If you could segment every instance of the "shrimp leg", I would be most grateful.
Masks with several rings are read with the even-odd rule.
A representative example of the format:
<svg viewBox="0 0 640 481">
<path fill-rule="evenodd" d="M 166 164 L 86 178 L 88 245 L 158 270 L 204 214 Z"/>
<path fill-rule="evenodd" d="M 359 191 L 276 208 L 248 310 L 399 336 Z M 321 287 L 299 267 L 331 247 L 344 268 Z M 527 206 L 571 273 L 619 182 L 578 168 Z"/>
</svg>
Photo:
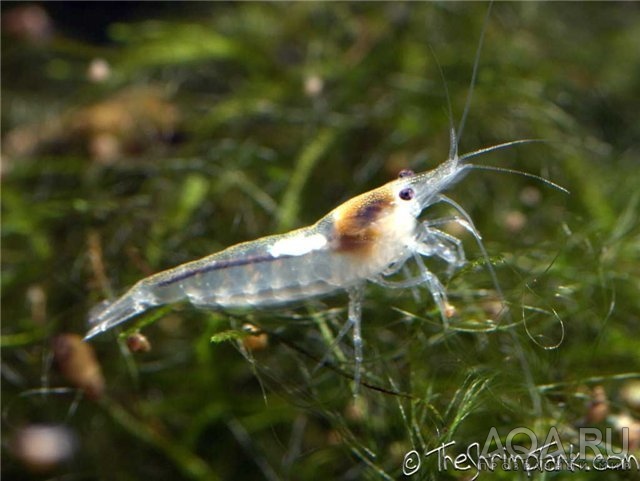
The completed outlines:
<svg viewBox="0 0 640 481">
<path fill-rule="evenodd" d="M 361 379 L 361 367 L 363 359 L 363 351 L 361 331 L 362 303 L 364 290 L 362 285 L 356 285 L 348 289 L 349 296 L 348 319 L 348 324 L 353 326 L 353 339 L 355 358 L 354 389 L 354 396 L 357 396 L 358 391 Z"/>
<path fill-rule="evenodd" d="M 381 275 L 376 276 L 369 279 L 373 282 L 384 287 L 395 288 L 410 288 L 426 284 L 427 288 L 431 293 L 434 300 L 441 314 L 446 329 L 448 322 L 446 313 L 447 311 L 448 300 L 445 289 L 437 276 L 430 271 L 424 263 L 420 249 L 422 248 L 426 249 L 432 247 L 419 244 L 413 257 L 419 269 L 419 274 L 413 277 L 398 281 L 391 281 L 387 280 Z"/>
<path fill-rule="evenodd" d="M 364 293 L 364 288 L 361 283 L 348 289 L 349 298 L 348 313 L 348 318 L 346 322 L 342 327 L 328 350 L 316 367 L 316 369 L 325 363 L 330 354 L 332 347 L 338 343 L 351 327 L 353 330 L 353 341 L 355 362 L 354 383 L 354 396 L 357 396 L 357 394 L 361 380 L 361 367 L 363 359 L 363 343 L 361 331 L 362 304 Z"/>
<path fill-rule="evenodd" d="M 416 254 L 414 257 L 419 268 L 424 283 L 426 283 L 428 289 L 431 293 L 435 303 L 438 306 L 445 329 L 448 328 L 448 321 L 446 313 L 447 311 L 448 300 L 445 288 L 436 275 L 431 272 L 426 266 L 421 256 Z"/>
<path fill-rule="evenodd" d="M 432 226 L 450 222 L 459 222 L 461 219 L 454 217 L 446 218 L 422 223 L 423 231 L 419 238 L 418 252 L 425 256 L 435 255 L 443 260 L 448 264 L 447 273 L 449 277 L 453 274 L 454 270 L 464 265 L 466 261 L 466 258 L 461 240 L 452 235 L 435 228 Z"/>
</svg>

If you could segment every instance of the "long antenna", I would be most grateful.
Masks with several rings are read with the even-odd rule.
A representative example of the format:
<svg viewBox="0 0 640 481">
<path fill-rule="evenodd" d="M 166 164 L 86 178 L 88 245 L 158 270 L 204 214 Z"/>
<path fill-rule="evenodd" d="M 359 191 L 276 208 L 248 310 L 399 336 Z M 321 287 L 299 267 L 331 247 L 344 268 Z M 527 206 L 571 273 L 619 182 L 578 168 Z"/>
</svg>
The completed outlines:
<svg viewBox="0 0 640 481">
<path fill-rule="evenodd" d="M 435 52 L 430 44 L 428 46 L 436 64 L 444 88 L 447 105 L 447 112 L 449 124 L 450 138 L 449 154 L 448 159 L 456 159 L 458 155 L 458 139 L 453 121 L 453 114 L 451 100 L 447 83 L 440 63 Z"/>
<path fill-rule="evenodd" d="M 465 169 L 473 169 L 486 170 L 498 172 L 517 174 L 526 177 L 535 179 L 567 194 L 571 193 L 567 189 L 543 177 L 533 174 L 509 168 L 485 165 L 473 164 L 466 164 L 462 167 Z M 462 161 L 488 153 L 493 151 L 502 149 L 516 145 L 523 144 L 547 142 L 543 139 L 521 139 L 519 140 L 511 141 L 488 147 L 482 148 L 472 152 L 467 153 L 461 156 L 458 160 Z"/>
<path fill-rule="evenodd" d="M 475 57 L 471 80 L 467 95 L 463 112 L 458 129 L 455 151 L 458 152 L 458 141 L 462 136 L 470 106 L 476 81 L 480 58 L 485 35 L 489 21 L 489 19 L 493 2 L 490 2 L 485 18 L 478 45 Z"/>
<path fill-rule="evenodd" d="M 570 194 L 569 190 L 543 177 L 533 174 L 513 169 L 506 168 L 493 166 L 472 164 L 466 164 L 463 168 L 475 169 L 492 171 L 506 173 L 517 174 L 525 177 L 534 179 L 539 181 L 566 194 Z"/>
<path fill-rule="evenodd" d="M 542 139 L 520 139 L 518 140 L 510 141 L 495 145 L 479 149 L 465 154 L 461 156 L 459 160 L 463 161 L 473 157 L 479 156 L 493 151 L 502 149 L 516 145 L 522 144 L 537 143 L 545 143 L 549 141 Z"/>
</svg>

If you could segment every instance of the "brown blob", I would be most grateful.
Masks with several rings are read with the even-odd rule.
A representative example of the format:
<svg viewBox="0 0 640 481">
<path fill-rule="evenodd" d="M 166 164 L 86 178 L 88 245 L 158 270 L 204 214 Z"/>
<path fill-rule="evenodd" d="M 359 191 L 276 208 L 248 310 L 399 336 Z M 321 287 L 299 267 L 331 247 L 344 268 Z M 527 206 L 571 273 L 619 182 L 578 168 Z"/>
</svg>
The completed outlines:
<svg viewBox="0 0 640 481">
<path fill-rule="evenodd" d="M 606 392 L 602 386 L 595 386 L 591 393 L 591 397 L 586 416 L 588 423 L 593 424 L 597 424 L 603 422 L 607 417 L 609 413 L 609 403 Z"/>
<path fill-rule="evenodd" d="M 60 372 L 70 384 L 84 391 L 87 396 L 93 400 L 97 400 L 101 398 L 104 392 L 105 383 L 101 368 L 95 356 L 93 349 L 90 344 L 83 341 L 81 336 L 74 334 L 62 334 L 55 337 L 52 343 L 54 361 Z"/>
<path fill-rule="evenodd" d="M 245 323 L 242 327 L 242 329 L 250 334 L 246 337 L 242 338 L 242 344 L 248 351 L 253 352 L 264 350 L 268 347 L 268 337 L 267 333 L 263 331 L 258 327 L 253 324 L 249 323 Z"/>
<path fill-rule="evenodd" d="M 52 38 L 54 31 L 53 23 L 45 9 L 38 5 L 29 4 L 25 5 L 18 5 L 2 13 L 2 27 L 4 31 L 11 36 L 34 43 L 46 43 Z"/>
<path fill-rule="evenodd" d="M 145 353 L 151 351 L 151 344 L 146 336 L 138 332 L 128 335 L 126 342 L 128 349 L 132 352 L 140 352 Z"/>
<path fill-rule="evenodd" d="M 343 251 L 368 254 L 381 235 L 379 220 L 387 214 L 393 207 L 393 197 L 389 188 L 381 188 L 361 195 L 345 203 L 336 209 L 334 213 L 334 235 L 333 242 L 337 251 Z"/>
<path fill-rule="evenodd" d="M 445 305 L 445 309 L 443 313 L 446 318 L 450 318 L 454 317 L 457 313 L 457 311 L 456 307 L 448 302 L 446 302 Z"/>
</svg>

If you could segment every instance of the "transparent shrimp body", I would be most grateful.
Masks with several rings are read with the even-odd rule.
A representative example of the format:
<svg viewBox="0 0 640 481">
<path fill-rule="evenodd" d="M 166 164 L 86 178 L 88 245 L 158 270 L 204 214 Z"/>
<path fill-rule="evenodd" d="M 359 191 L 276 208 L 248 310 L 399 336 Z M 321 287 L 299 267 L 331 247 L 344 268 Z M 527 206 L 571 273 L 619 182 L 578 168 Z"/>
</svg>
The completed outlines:
<svg viewBox="0 0 640 481">
<path fill-rule="evenodd" d="M 92 326 L 85 339 L 95 336 L 155 306 L 187 300 L 196 306 L 210 308 L 258 307 L 284 304 L 339 291 L 348 291 L 350 298 L 348 328 L 353 326 L 356 361 L 356 381 L 359 381 L 359 369 L 362 358 L 362 344 L 360 330 L 362 288 L 367 280 L 389 287 L 411 287 L 423 284 L 429 289 L 442 313 L 446 307 L 446 293 L 438 278 L 427 269 L 420 256 L 439 256 L 453 268 L 465 261 L 460 241 L 434 228 L 435 222 L 420 223 L 417 218 L 427 206 L 445 199 L 440 193 L 458 178 L 464 168 L 457 158 L 446 161 L 434 170 L 420 174 L 404 171 L 399 178 L 380 187 L 349 200 L 309 227 L 236 245 L 210 256 L 172 268 L 139 281 L 120 298 L 92 313 L 89 321 Z M 385 278 L 399 271 L 409 258 L 415 258 L 420 274 L 402 281 L 392 281 Z M 458 219 L 474 232 L 470 222 Z"/>
</svg>

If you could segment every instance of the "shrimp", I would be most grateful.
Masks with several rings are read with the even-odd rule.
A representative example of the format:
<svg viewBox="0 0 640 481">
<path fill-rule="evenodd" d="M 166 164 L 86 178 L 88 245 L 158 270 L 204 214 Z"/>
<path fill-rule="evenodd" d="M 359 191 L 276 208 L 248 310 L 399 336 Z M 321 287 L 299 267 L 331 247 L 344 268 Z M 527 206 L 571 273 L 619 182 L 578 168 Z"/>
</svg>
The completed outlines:
<svg viewBox="0 0 640 481">
<path fill-rule="evenodd" d="M 310 226 L 279 235 L 270 236 L 230 247 L 220 252 L 153 275 L 138 282 L 121 297 L 90 317 L 89 323 L 93 326 L 86 336 L 87 340 L 130 319 L 153 307 L 185 300 L 198 307 L 223 309 L 227 308 L 276 306 L 346 290 L 349 296 L 348 319 L 342 333 L 352 328 L 355 357 L 355 386 L 359 385 L 362 360 L 361 309 L 364 285 L 368 281 L 390 288 L 408 288 L 424 285 L 430 292 L 446 325 L 450 308 L 443 283 L 425 265 L 423 257 L 438 257 L 447 264 L 450 272 L 465 264 L 464 250 L 460 239 L 436 228 L 445 221 L 458 223 L 473 235 L 486 257 L 481 237 L 465 210 L 442 192 L 459 180 L 469 169 L 476 168 L 515 172 L 507 169 L 465 163 L 466 158 L 530 140 L 519 140 L 480 150 L 460 157 L 456 154 L 431 171 L 420 173 L 404 170 L 398 178 L 378 188 L 350 199 Z M 437 203 L 447 203 L 461 215 L 442 219 L 420 221 L 419 217 L 424 210 Z M 390 276 L 400 272 L 410 258 L 415 261 L 419 273 L 403 280 L 390 280 Z M 536 178 L 564 190 L 552 182 L 524 172 L 518 173 Z"/>
<path fill-rule="evenodd" d="M 484 169 L 519 174 L 534 178 L 566 192 L 564 188 L 536 175 L 503 168 L 467 163 L 469 158 L 514 145 L 537 141 L 529 139 L 507 142 L 459 156 L 456 129 L 450 126 L 450 150 L 448 159 L 432 170 L 420 173 L 403 170 L 398 178 L 378 188 L 352 198 L 330 212 L 314 224 L 285 234 L 269 236 L 230 247 L 220 252 L 161 272 L 141 280 L 115 301 L 91 312 L 89 322 L 91 327 L 84 340 L 90 339 L 154 307 L 186 300 L 197 307 L 220 309 L 276 306 L 343 291 L 347 291 L 349 297 L 347 322 L 338 335 L 338 340 L 352 328 L 355 363 L 354 377 L 355 393 L 360 383 L 363 348 L 361 332 L 362 302 L 366 283 L 371 282 L 390 288 L 415 288 L 423 285 L 431 294 L 446 327 L 453 310 L 448 302 L 446 290 L 439 278 L 425 265 L 424 258 L 436 257 L 445 262 L 449 275 L 466 263 L 462 240 L 439 229 L 446 222 L 458 223 L 474 237 L 484 257 L 488 258 L 482 239 L 467 212 L 456 202 L 442 193 L 472 169 Z M 420 220 L 421 213 L 434 204 L 446 203 L 458 213 L 445 219 Z M 462 132 L 477 71 L 484 32 L 483 28 L 474 64 L 470 88 L 458 132 Z M 410 260 L 415 262 L 418 271 L 401 280 L 390 277 L 402 272 L 410 272 L 404 268 Z M 491 263 L 486 263 L 499 296 L 504 299 Z"/>
<path fill-rule="evenodd" d="M 222 308 L 255 307 L 281 305 L 346 289 L 350 296 L 349 323 L 359 327 L 361 290 L 364 283 L 369 280 L 388 286 L 413 286 L 426 283 L 441 309 L 446 301 L 444 289 L 436 277 L 420 262 L 421 274 L 416 278 L 397 284 L 384 278 L 398 271 L 410 257 L 438 256 L 453 266 L 460 266 L 465 259 L 460 241 L 432 227 L 433 221 L 420 223 L 417 218 L 425 208 L 442 200 L 441 191 L 458 177 L 464 169 L 457 158 L 447 161 L 432 171 L 419 174 L 404 170 L 398 179 L 349 200 L 332 211 L 313 225 L 284 234 L 271 236 L 233 246 L 215 254 L 164 271 L 141 280 L 117 300 L 91 316 L 89 322 L 93 326 L 84 339 L 89 339 L 153 307 L 187 300 L 197 307 Z"/>
</svg>

